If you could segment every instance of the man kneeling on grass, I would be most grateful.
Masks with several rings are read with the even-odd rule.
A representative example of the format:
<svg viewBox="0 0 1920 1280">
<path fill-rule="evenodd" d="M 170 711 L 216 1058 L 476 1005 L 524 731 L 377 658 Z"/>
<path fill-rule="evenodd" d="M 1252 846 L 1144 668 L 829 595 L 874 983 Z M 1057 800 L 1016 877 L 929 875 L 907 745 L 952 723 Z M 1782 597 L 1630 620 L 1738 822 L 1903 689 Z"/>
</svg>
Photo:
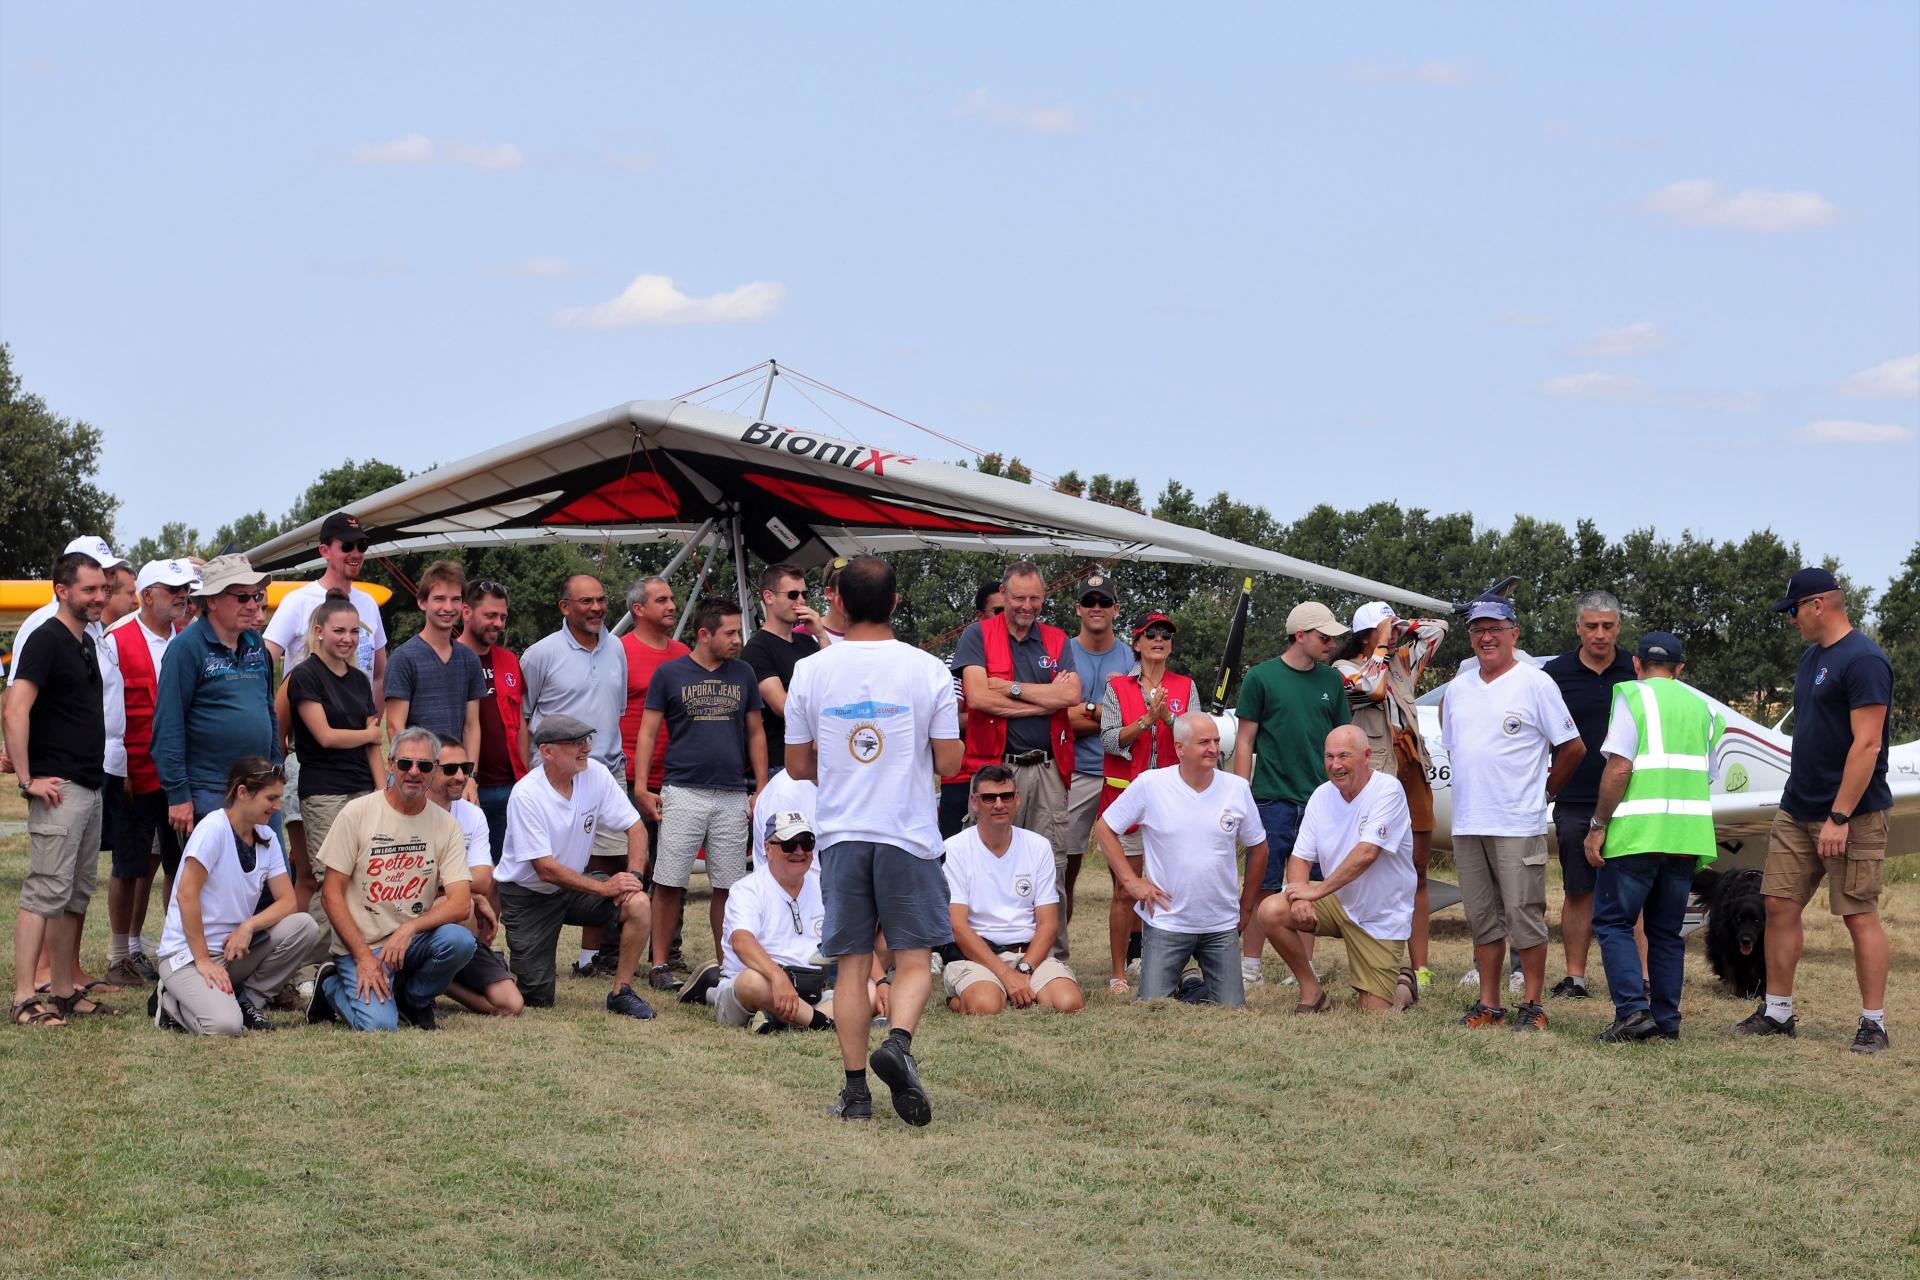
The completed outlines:
<svg viewBox="0 0 1920 1280">
<path fill-rule="evenodd" d="M 1000 1013 L 1010 1002 L 1022 1008 L 1040 1005 L 1068 1014 L 1084 1008 L 1084 996 L 1072 972 L 1051 953 L 1061 918 L 1053 852 L 1048 839 L 1014 825 L 1019 799 L 1012 770 L 1003 764 L 981 765 L 972 778 L 970 804 L 977 823 L 946 840 L 944 868 L 949 890 L 954 943 L 943 951 L 947 1007 L 957 1012 L 981 1015 Z"/>
<path fill-rule="evenodd" d="M 402 1018 L 423 1031 L 435 1029 L 434 1001 L 472 958 L 476 939 L 463 925 L 470 911 L 470 879 L 460 825 L 448 812 L 428 803 L 427 789 L 439 755 L 439 737 L 428 729 L 417 727 L 404 730 L 392 742 L 386 789 L 351 800 L 335 819 L 320 852 L 325 871 L 320 895 L 334 934 L 334 958 L 320 969 L 307 1021 L 341 1020 L 355 1030 L 392 1031 Z"/>
<path fill-rule="evenodd" d="M 723 1026 L 747 1027 L 757 1014 L 764 1015 L 759 1031 L 831 1030 L 833 993 L 825 988 L 827 973 L 819 954 L 824 914 L 819 875 L 814 866 L 815 838 L 812 821 L 805 813 L 791 809 L 768 817 L 762 865 L 734 885 L 727 901 L 722 930 L 722 959 L 697 973 L 680 997 L 682 1004 L 710 1003 Z"/>
<path fill-rule="evenodd" d="M 472 960 L 450 981 L 446 994 L 465 1008 L 484 1015 L 513 1017 L 522 1012 L 525 1002 L 504 958 L 491 947 L 499 926 L 497 890 L 494 885 L 489 822 L 480 806 L 463 798 L 464 788 L 475 767 L 463 743 L 442 735 L 438 767 L 428 788 L 431 801 L 451 814 L 460 825 L 465 843 L 472 909 L 465 924 L 477 941 Z"/>
<path fill-rule="evenodd" d="M 1418 999 L 1415 973 L 1404 964 L 1417 884 L 1413 863 L 1411 821 L 1403 789 L 1394 777 L 1372 770 L 1369 743 L 1360 727 L 1348 725 L 1334 729 L 1325 740 L 1324 759 L 1328 781 L 1319 785 L 1308 800 L 1289 862 L 1283 891 L 1264 900 L 1258 911 L 1259 923 L 1301 986 L 1297 1014 L 1322 1013 L 1332 1006 L 1311 965 L 1302 934 L 1342 938 L 1359 1007 L 1370 1010 L 1404 1009 Z M 1325 879 L 1313 884 L 1308 875 L 1316 861 Z"/>
<path fill-rule="evenodd" d="M 610 1012 L 643 1020 L 655 1017 L 653 1008 L 633 991 L 630 983 L 649 936 L 650 903 L 641 881 L 649 855 L 646 834 L 638 813 L 606 766 L 591 756 L 594 729 L 583 720 L 553 712 L 542 719 L 533 734 L 539 764 L 516 783 L 510 795 L 503 855 L 494 877 L 514 975 L 527 1004 L 545 1008 L 554 1004 L 557 943 L 563 926 L 605 927 L 621 923 L 619 956 L 606 1006 Z M 596 829 L 626 833 L 628 870 L 609 875 L 587 870 L 594 849 Z"/>
</svg>

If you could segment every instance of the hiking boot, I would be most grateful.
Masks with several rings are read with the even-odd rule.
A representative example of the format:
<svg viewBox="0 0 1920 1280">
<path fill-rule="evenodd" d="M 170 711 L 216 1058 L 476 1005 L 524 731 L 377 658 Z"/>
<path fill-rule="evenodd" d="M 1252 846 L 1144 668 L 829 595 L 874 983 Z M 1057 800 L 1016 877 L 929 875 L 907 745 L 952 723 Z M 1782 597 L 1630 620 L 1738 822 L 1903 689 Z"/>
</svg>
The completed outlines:
<svg viewBox="0 0 1920 1280">
<path fill-rule="evenodd" d="M 1552 988 L 1549 994 L 1552 998 L 1589 999 L 1591 995 L 1584 979 L 1568 975 Z"/>
<path fill-rule="evenodd" d="M 870 1091 L 863 1087 L 856 1091 L 853 1085 L 844 1086 L 827 1113 L 831 1117 L 847 1121 L 872 1120 L 872 1101 Z"/>
<path fill-rule="evenodd" d="M 1507 1013 L 1506 1008 L 1494 1008 L 1475 1001 L 1464 1016 L 1457 1020 L 1456 1024 L 1470 1029 L 1482 1029 L 1498 1025 L 1505 1020 Z"/>
<path fill-rule="evenodd" d="M 671 992 L 679 990 L 683 984 L 675 977 L 668 964 L 656 964 L 651 967 L 648 974 L 649 983 L 653 989 L 663 992 Z"/>
<path fill-rule="evenodd" d="M 686 985 L 679 995 L 679 1002 L 684 1005 L 706 1004 L 706 995 L 720 984 L 720 965 L 716 962 L 708 962 Z"/>
<path fill-rule="evenodd" d="M 240 1013 L 243 1027 L 248 1032 L 269 1032 L 276 1030 L 266 1016 L 246 998 L 236 993 L 236 1000 Z"/>
<path fill-rule="evenodd" d="M 434 1031 L 438 1029 L 434 1001 L 429 1001 L 419 1005 L 396 1000 L 397 1010 L 400 1020 L 417 1030 Z"/>
<path fill-rule="evenodd" d="M 1872 1055 L 1890 1047 L 1889 1036 L 1883 1025 L 1863 1017 L 1860 1021 L 1858 1029 L 1849 1050 L 1851 1053 Z"/>
<path fill-rule="evenodd" d="M 1780 1035 L 1797 1038 L 1797 1018 L 1791 1015 L 1783 1022 L 1772 1019 L 1766 1013 L 1766 1007 L 1764 1003 L 1751 1015 L 1734 1026 L 1734 1030 L 1739 1034 L 1747 1036 L 1759 1036 Z"/>
<path fill-rule="evenodd" d="M 1512 1025 L 1515 1033 L 1543 1031 L 1548 1030 L 1548 1017 L 1541 1005 L 1534 1003 L 1521 1003 L 1515 1011 L 1515 1018 Z"/>
<path fill-rule="evenodd" d="M 325 988 L 327 980 L 337 973 L 337 964 L 329 960 L 319 968 L 313 985 L 314 989 L 306 1013 L 306 1022 L 310 1025 L 319 1023 L 340 1021 L 338 1013 L 327 996 Z"/>
<path fill-rule="evenodd" d="M 606 1002 L 607 1011 L 641 1020 L 650 1020 L 656 1017 L 656 1012 L 648 1002 L 635 993 L 629 985 L 622 985 L 619 989 L 608 996 Z"/>
<path fill-rule="evenodd" d="M 1601 1043 L 1632 1043 L 1645 1041 L 1661 1034 L 1649 1011 L 1641 1010 L 1623 1018 L 1618 1018 L 1604 1031 L 1595 1038 Z"/>
<path fill-rule="evenodd" d="M 926 1126 L 931 1120 L 931 1102 L 917 1074 L 917 1064 L 913 1056 L 898 1038 L 889 1035 L 870 1056 L 869 1067 L 891 1090 L 894 1108 L 903 1121 L 916 1127 Z"/>
<path fill-rule="evenodd" d="M 128 959 L 133 965 L 145 978 L 149 982 L 157 982 L 159 977 L 158 971 L 150 958 L 141 950 L 129 951 Z"/>
<path fill-rule="evenodd" d="M 122 987 L 147 986 L 152 980 L 145 976 L 129 954 L 110 966 L 103 975 L 106 982 Z"/>
</svg>

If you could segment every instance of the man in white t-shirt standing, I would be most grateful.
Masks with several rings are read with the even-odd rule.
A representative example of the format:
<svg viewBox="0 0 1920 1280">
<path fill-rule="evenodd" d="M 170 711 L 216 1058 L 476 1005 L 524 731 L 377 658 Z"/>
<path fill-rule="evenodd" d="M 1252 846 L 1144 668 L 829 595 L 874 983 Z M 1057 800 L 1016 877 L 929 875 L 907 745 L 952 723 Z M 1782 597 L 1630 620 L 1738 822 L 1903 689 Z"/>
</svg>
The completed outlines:
<svg viewBox="0 0 1920 1280">
<path fill-rule="evenodd" d="M 1234 773 L 1219 770 L 1220 742 L 1218 724 L 1205 712 L 1190 712 L 1174 722 L 1176 765 L 1146 771 L 1134 780 L 1095 822 L 1095 837 L 1121 890 L 1133 900 L 1143 923 L 1140 985 L 1136 998 L 1149 1000 L 1171 996 L 1189 958 L 1200 964 L 1206 1002 L 1244 1006 L 1239 933 L 1250 923 L 1268 857 L 1268 840 L 1248 781 Z M 1144 874 L 1133 871 L 1117 833 L 1138 825 L 1144 844 Z M 1236 888 L 1240 841 L 1249 835 L 1257 842 L 1246 846 L 1244 875 Z"/>
<path fill-rule="evenodd" d="M 1019 797 L 1012 768 L 998 763 L 981 765 L 971 780 L 971 804 L 976 823 L 946 840 L 945 874 L 950 892 L 950 912 L 954 941 L 943 975 L 949 1009 L 976 1016 L 1000 1013 L 1010 1002 L 1021 1009 L 1040 1005 L 1066 1014 L 1082 1010 L 1085 998 L 1072 971 L 1051 952 L 1062 919 L 1053 848 L 1045 838 L 1015 826 Z"/>
<path fill-rule="evenodd" d="M 838 961 L 836 1021 L 847 1081 L 829 1114 L 848 1120 L 871 1119 L 872 1105 L 866 1075 L 868 1064 L 890 1089 L 895 1110 L 908 1124 L 923 1126 L 931 1120 L 931 1102 L 918 1077 L 911 1037 L 931 991 L 931 950 L 952 942 L 947 886 L 938 861 L 944 850 L 937 823 L 936 778 L 953 775 L 961 766 L 962 752 L 952 678 L 938 660 L 895 639 L 890 623 L 897 600 L 894 571 L 878 557 L 860 555 L 845 565 L 836 579 L 837 596 L 849 622 L 845 637 L 796 666 L 786 705 L 786 768 L 795 779 L 818 782 L 816 810 L 825 914 L 821 954 Z M 870 1007 L 867 992 L 877 928 L 883 930 L 895 963 L 888 1037 L 868 1058 Z"/>
<path fill-rule="evenodd" d="M 1417 978 L 1405 961 L 1417 886 L 1410 815 L 1402 785 L 1393 776 L 1373 770 L 1368 735 L 1354 723 L 1333 729 L 1323 746 L 1327 779 L 1309 796 L 1286 870 L 1283 893 L 1266 898 L 1258 912 L 1259 923 L 1301 986 L 1296 1014 L 1321 1013 L 1332 1007 L 1302 943 L 1302 933 L 1341 938 L 1347 953 L 1350 978 L 1360 1008 L 1377 1011 L 1404 1009 L 1417 1000 Z M 1325 879 L 1311 883 L 1309 873 L 1316 862 Z"/>
<path fill-rule="evenodd" d="M 1541 1005 L 1548 934 L 1545 915 L 1548 801 L 1573 774 L 1586 750 L 1554 679 L 1515 656 L 1518 629 L 1513 605 L 1501 597 L 1483 596 L 1470 603 L 1467 627 L 1474 658 L 1446 687 L 1441 710 L 1444 743 L 1450 756 L 1454 858 L 1472 938 L 1481 993 L 1459 1024 L 1476 1029 L 1502 1024 L 1508 1012 L 1497 1003 L 1505 947 L 1511 945 L 1521 962 L 1525 992 L 1513 1022 L 1515 1032 L 1545 1030 L 1548 1019 Z"/>
<path fill-rule="evenodd" d="M 346 593 L 360 615 L 362 627 L 354 664 L 369 678 L 378 710 L 383 702 L 387 638 L 378 604 L 370 593 L 355 586 L 361 575 L 369 540 L 357 517 L 338 511 L 322 522 L 318 551 L 326 567 L 320 578 L 286 593 L 261 634 L 272 657 L 288 670 L 307 656 L 307 625 L 313 610 L 333 592 Z"/>
</svg>

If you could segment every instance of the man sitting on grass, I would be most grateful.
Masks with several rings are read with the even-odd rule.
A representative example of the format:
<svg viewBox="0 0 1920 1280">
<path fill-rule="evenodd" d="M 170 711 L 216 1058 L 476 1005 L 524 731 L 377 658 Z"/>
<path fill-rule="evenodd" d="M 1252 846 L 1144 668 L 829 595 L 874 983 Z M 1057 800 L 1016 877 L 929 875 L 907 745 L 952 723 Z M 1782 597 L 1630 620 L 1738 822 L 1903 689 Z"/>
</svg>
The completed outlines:
<svg viewBox="0 0 1920 1280">
<path fill-rule="evenodd" d="M 972 779 L 970 804 L 977 823 L 946 840 L 945 871 L 954 939 L 943 974 L 949 1009 L 983 1016 L 1003 1011 L 1009 1002 L 1022 1009 L 1040 1005 L 1067 1014 L 1084 1008 L 1084 996 L 1071 970 L 1051 954 L 1061 918 L 1053 852 L 1046 838 L 1014 826 L 1019 800 L 1012 769 L 1002 764 L 981 765 Z"/>
<path fill-rule="evenodd" d="M 770 817 L 765 835 L 765 855 L 761 865 L 734 886 L 727 902 L 722 931 L 722 960 L 703 967 L 680 997 L 682 1004 L 711 1003 L 722 1025 L 745 1028 L 758 1013 L 766 1016 L 760 1032 L 832 1029 L 833 992 L 825 989 L 827 974 L 819 954 L 824 911 L 819 875 L 814 866 L 815 836 L 811 817 L 792 809 Z"/>
<path fill-rule="evenodd" d="M 1374 770 L 1366 734 L 1355 724 L 1336 728 L 1326 737 L 1324 756 L 1327 778 L 1309 797 L 1287 868 L 1283 892 L 1265 899 L 1257 912 L 1260 925 L 1301 986 L 1295 1013 L 1325 1013 L 1332 1005 L 1312 968 L 1302 934 L 1342 938 L 1359 1007 L 1371 1010 L 1404 1009 L 1418 998 L 1415 974 L 1404 963 L 1417 883 L 1413 865 L 1411 820 L 1402 787 L 1394 777 Z M 1325 880 L 1309 882 L 1310 868 L 1317 862 Z"/>
</svg>

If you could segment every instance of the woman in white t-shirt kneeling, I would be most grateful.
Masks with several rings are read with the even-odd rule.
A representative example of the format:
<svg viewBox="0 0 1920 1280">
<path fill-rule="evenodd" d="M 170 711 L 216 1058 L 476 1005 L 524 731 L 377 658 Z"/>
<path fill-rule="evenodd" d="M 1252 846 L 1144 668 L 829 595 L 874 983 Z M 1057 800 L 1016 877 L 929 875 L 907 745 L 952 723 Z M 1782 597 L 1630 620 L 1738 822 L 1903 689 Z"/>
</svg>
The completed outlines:
<svg viewBox="0 0 1920 1280">
<path fill-rule="evenodd" d="M 229 769 L 224 806 L 197 824 L 183 852 L 159 948 L 159 983 L 150 1006 L 157 1026 L 197 1034 L 231 1036 L 274 1029 L 260 1010 L 291 977 L 319 934 L 313 918 L 299 913 L 283 850 L 267 823 L 280 804 L 285 787 L 284 771 L 261 756 L 240 757 Z M 271 896 L 270 904 L 261 908 L 263 886 Z"/>
</svg>

